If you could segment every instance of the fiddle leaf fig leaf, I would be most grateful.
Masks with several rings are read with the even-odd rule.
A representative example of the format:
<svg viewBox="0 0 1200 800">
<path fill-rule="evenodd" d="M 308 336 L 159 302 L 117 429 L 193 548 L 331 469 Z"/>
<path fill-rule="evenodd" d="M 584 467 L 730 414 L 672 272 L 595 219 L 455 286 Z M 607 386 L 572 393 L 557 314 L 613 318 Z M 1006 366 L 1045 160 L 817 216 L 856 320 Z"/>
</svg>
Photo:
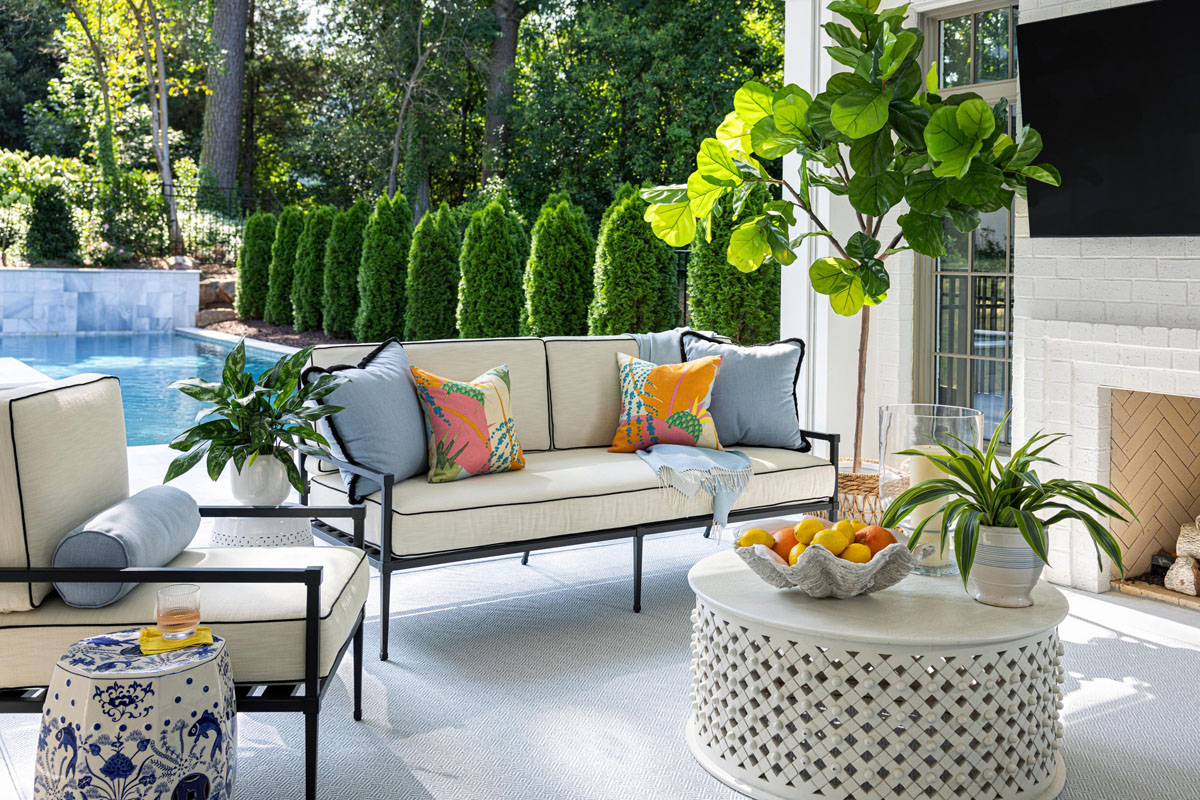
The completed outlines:
<svg viewBox="0 0 1200 800">
<path fill-rule="evenodd" d="M 815 97 L 806 114 L 806 120 L 812 132 L 824 139 L 832 141 L 848 142 L 851 140 L 840 132 L 833 124 L 831 118 L 832 107 L 834 96 L 828 93 L 821 93 Z"/>
<path fill-rule="evenodd" d="M 894 154 L 894 147 L 889 128 L 886 126 L 875 133 L 854 141 L 850 148 L 849 163 L 856 173 L 871 175 L 877 175 L 886 170 L 891 162 Z"/>
<path fill-rule="evenodd" d="M 879 251 L 882 245 L 879 241 L 860 231 L 854 233 L 847 242 L 846 249 L 847 254 L 860 262 L 874 257 Z"/>
<path fill-rule="evenodd" d="M 834 60 L 853 69 L 864 55 L 864 51 L 853 47 L 831 46 L 826 46 L 825 49 Z"/>
<path fill-rule="evenodd" d="M 681 184 L 645 188 L 640 191 L 641 198 L 650 204 L 661 203 L 673 203 L 685 201 L 688 196 L 688 186 Z"/>
<path fill-rule="evenodd" d="M 731 187 L 740 185 L 743 181 L 740 171 L 727 149 L 716 139 L 710 138 L 703 141 L 697 155 L 697 171 L 712 183 Z"/>
<path fill-rule="evenodd" d="M 727 252 L 727 261 L 742 272 L 754 272 L 772 251 L 767 232 L 759 223 L 760 217 L 755 217 L 741 224 L 732 231 Z"/>
<path fill-rule="evenodd" d="M 890 287 L 890 276 L 883 261 L 873 257 L 868 257 L 860 260 L 859 275 L 865 297 L 869 304 L 876 304 L 884 299 Z"/>
<path fill-rule="evenodd" d="M 948 180 L 937 177 L 931 171 L 921 171 L 910 176 L 905 191 L 905 199 L 913 210 L 925 214 L 931 214 L 944 208 L 951 198 Z"/>
<path fill-rule="evenodd" d="M 875 86 L 870 86 L 841 95 L 832 105 L 831 120 L 835 128 L 852 139 L 857 139 L 880 130 L 887 122 L 892 90 L 890 86 L 884 89 Z"/>
<path fill-rule="evenodd" d="M 858 265 L 851 260 L 831 257 L 817 259 L 810 267 L 809 275 L 812 288 L 819 293 L 829 296 L 831 308 L 841 316 L 851 316 L 858 312 L 864 304 L 865 298 L 862 282 L 856 273 Z"/>
<path fill-rule="evenodd" d="M 967 233 L 977 228 L 980 223 L 980 215 L 975 209 L 951 202 L 947 207 L 946 212 L 955 228 L 963 233 Z"/>
<path fill-rule="evenodd" d="M 849 199 L 854 208 L 862 213 L 880 217 L 904 197 L 904 181 L 898 172 L 884 172 L 875 176 L 860 174 L 852 177 L 849 184 Z"/>
<path fill-rule="evenodd" d="M 747 152 L 752 149 L 750 137 L 751 126 L 746 124 L 736 112 L 730 112 L 718 127 L 716 131 L 716 139 L 720 142 L 729 150 L 736 150 Z"/>
<path fill-rule="evenodd" d="M 925 76 L 925 85 L 926 91 L 930 94 L 936 94 L 938 89 L 938 65 L 935 61 L 930 67 Z"/>
<path fill-rule="evenodd" d="M 1032 163 L 1042 148 L 1042 141 L 1040 135 L 1031 126 L 1026 126 L 1021 133 L 1016 152 L 1008 161 L 1005 166 L 1009 169 L 1019 169 Z"/>
<path fill-rule="evenodd" d="M 774 116 L 766 116 L 759 120 L 751 130 L 751 138 L 752 148 L 754 153 L 768 159 L 775 159 L 793 151 L 799 146 L 803 145 L 804 141 L 798 137 L 784 134 L 777 129 Z"/>
<path fill-rule="evenodd" d="M 716 202 L 725 194 L 731 190 L 728 186 L 713 183 L 698 171 L 694 171 L 689 177 L 686 189 L 686 197 L 692 213 L 695 217 L 703 218 L 709 216 Z M 680 202 L 675 199 L 669 202 Z"/>
<path fill-rule="evenodd" d="M 862 44 L 861 36 L 846 26 L 835 22 L 827 22 L 823 27 L 826 33 L 838 44 L 847 48 L 861 48 Z"/>
<path fill-rule="evenodd" d="M 906 241 L 916 252 L 932 257 L 940 257 L 946 255 L 945 242 L 945 235 L 942 217 L 912 211 L 899 217 L 898 221 Z"/>
<path fill-rule="evenodd" d="M 977 97 L 968 99 L 956 107 L 955 116 L 959 128 L 965 137 L 981 141 L 991 135 L 995 127 L 995 120 L 991 107 L 983 100 Z"/>
<path fill-rule="evenodd" d="M 967 173 L 961 178 L 948 181 L 950 193 L 954 200 L 969 206 L 981 206 L 991 202 L 1002 187 L 1003 181 L 1003 174 L 999 168 L 976 159 L 972 161 Z"/>
<path fill-rule="evenodd" d="M 1044 163 L 1045 164 L 1025 166 L 1020 169 L 1021 173 L 1031 178 L 1057 187 L 1061 185 L 1061 177 L 1059 171 L 1050 164 Z"/>
<path fill-rule="evenodd" d="M 653 204 L 648 206 L 644 214 L 644 219 L 650 223 L 655 235 L 674 247 L 683 247 L 693 240 L 696 230 L 696 219 L 691 210 L 689 203 L 685 201 L 665 204 Z"/>
<path fill-rule="evenodd" d="M 752 126 L 764 117 L 770 115 L 773 109 L 772 91 L 761 83 L 754 81 L 748 81 L 734 94 L 734 107 L 737 114 L 743 121 Z"/>
<path fill-rule="evenodd" d="M 812 101 L 811 96 L 798 87 L 793 87 L 798 91 L 785 93 L 790 87 L 786 87 L 775 95 L 773 108 L 774 124 L 780 133 L 793 136 L 806 137 L 811 133 L 807 119 L 807 113 Z"/>
<path fill-rule="evenodd" d="M 931 112 L 921 106 L 905 100 L 894 100 L 889 107 L 889 120 L 899 139 L 910 148 L 918 152 L 923 152 L 927 149 L 924 136 L 925 129 L 931 119 Z"/>
</svg>

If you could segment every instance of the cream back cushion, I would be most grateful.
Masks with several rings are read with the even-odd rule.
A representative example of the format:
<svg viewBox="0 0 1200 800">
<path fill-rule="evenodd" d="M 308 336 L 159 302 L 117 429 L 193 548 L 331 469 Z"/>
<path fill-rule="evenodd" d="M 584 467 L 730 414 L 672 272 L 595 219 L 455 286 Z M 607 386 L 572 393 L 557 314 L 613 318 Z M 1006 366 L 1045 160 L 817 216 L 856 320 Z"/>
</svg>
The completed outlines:
<svg viewBox="0 0 1200 800">
<path fill-rule="evenodd" d="M 128 496 L 129 487 L 125 432 L 119 381 L 116 377 L 86 374 L 74 377 L 0 392 L 0 566 L 20 568 L 50 567 L 55 547 L 67 533 L 94 515 Z M 28 611 L 39 605 L 50 591 L 50 584 L 0 584 L 0 612 Z"/>
<path fill-rule="evenodd" d="M 621 405 L 616 353 L 638 356 L 638 344 L 628 336 L 606 337 L 555 337 L 545 339 L 552 407 L 553 445 L 555 449 L 611 446 L 616 428 Z"/>
<path fill-rule="evenodd" d="M 497 365 L 508 364 L 510 369 L 512 414 L 522 448 L 529 451 L 543 451 L 551 448 L 549 400 L 547 393 L 546 349 L 542 340 L 535 338 L 496 338 L 491 339 L 442 340 L 405 342 L 403 346 L 413 365 L 442 377 L 458 381 L 471 381 Z M 329 368 L 340 364 L 356 364 L 378 345 L 374 344 L 320 346 L 312 352 L 311 365 Z"/>
</svg>

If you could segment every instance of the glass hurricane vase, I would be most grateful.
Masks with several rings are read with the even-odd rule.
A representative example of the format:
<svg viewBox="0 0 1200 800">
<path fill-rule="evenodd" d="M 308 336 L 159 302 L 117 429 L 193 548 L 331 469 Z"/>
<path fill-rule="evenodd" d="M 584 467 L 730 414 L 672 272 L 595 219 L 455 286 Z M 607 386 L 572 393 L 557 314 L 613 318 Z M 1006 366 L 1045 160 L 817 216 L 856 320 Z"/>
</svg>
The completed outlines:
<svg viewBox="0 0 1200 800">
<path fill-rule="evenodd" d="M 978 410 L 956 406 L 929 404 L 896 404 L 880 407 L 880 503 L 885 510 L 899 494 L 911 486 L 931 479 L 947 477 L 937 466 L 923 457 L 898 455 L 900 451 L 911 449 L 937 454 L 944 453 L 938 446 L 939 442 L 955 447 L 961 447 L 960 440 L 977 447 L 982 444 L 983 414 Z M 958 572 L 953 555 L 952 539 L 948 540 L 944 550 L 940 548 L 941 515 L 937 514 L 925 527 L 918 546 L 927 543 L 935 544 L 934 553 L 914 567 L 919 575 L 952 575 Z M 921 505 L 901 521 L 900 527 L 906 539 L 910 536 L 922 520 L 936 513 L 949 497 Z"/>
</svg>

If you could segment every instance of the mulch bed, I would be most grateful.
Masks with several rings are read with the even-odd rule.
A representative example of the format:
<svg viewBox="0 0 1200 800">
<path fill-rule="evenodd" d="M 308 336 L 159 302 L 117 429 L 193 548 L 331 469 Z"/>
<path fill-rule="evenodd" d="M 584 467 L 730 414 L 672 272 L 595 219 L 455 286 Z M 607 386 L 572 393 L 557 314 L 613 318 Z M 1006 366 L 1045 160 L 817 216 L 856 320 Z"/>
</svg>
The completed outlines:
<svg viewBox="0 0 1200 800">
<path fill-rule="evenodd" d="M 246 337 L 299 348 L 315 345 L 330 344 L 353 343 L 352 339 L 340 339 L 327 337 L 322 331 L 313 331 L 297 332 L 290 326 L 272 325 L 260 320 L 232 320 L 208 325 L 203 329 L 241 337 Z"/>
</svg>

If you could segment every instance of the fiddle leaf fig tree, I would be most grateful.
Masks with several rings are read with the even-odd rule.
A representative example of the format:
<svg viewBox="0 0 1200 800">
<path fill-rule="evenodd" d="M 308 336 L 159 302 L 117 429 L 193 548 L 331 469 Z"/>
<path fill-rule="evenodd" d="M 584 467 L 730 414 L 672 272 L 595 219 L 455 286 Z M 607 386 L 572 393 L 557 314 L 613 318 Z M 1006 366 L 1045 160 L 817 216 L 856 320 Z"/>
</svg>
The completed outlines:
<svg viewBox="0 0 1200 800">
<path fill-rule="evenodd" d="M 925 39 L 919 27 L 905 27 L 908 6 L 879 10 L 880 0 L 836 0 L 827 7 L 850 23 L 828 22 L 823 27 L 832 42 L 825 50 L 849 71 L 832 75 L 816 97 L 793 83 L 776 90 L 752 80 L 735 92 L 732 110 L 697 152 L 697 167 L 684 184 L 649 188 L 642 195 L 650 204 L 644 216 L 658 236 L 674 247 L 687 246 L 697 235 L 709 236 L 713 215 L 730 202 L 736 220 L 754 183 L 778 184 L 782 199 L 765 203 L 762 212 L 741 220 L 731 234 L 726 260 L 740 271 L 754 271 L 769 258 L 784 265 L 792 264 L 805 237 L 824 236 L 834 254 L 817 259 L 808 268 L 813 290 L 828 296 L 833 311 L 846 317 L 862 313 L 855 462 L 860 461 L 863 384 L 870 307 L 885 301 L 890 285 L 887 259 L 908 248 L 931 258 L 945 255 L 944 221 L 965 234 L 979 226 L 981 214 L 1011 207 L 1015 195 L 1024 197 L 1028 179 L 1059 185 L 1059 172 L 1050 164 L 1033 164 L 1043 144 L 1037 132 L 1026 126 L 1015 141 L 1005 130 L 1009 111 L 1005 99 L 991 105 L 974 92 L 938 95 L 935 68 L 923 75 L 919 61 Z M 818 215 L 813 195 L 822 190 L 848 199 L 859 229 L 842 241 Z M 800 156 L 799 174 L 774 177 L 761 163 L 791 154 Z M 891 214 L 900 228 L 885 245 L 879 235 Z M 805 217 L 813 230 L 793 237 L 789 231 Z"/>
</svg>

